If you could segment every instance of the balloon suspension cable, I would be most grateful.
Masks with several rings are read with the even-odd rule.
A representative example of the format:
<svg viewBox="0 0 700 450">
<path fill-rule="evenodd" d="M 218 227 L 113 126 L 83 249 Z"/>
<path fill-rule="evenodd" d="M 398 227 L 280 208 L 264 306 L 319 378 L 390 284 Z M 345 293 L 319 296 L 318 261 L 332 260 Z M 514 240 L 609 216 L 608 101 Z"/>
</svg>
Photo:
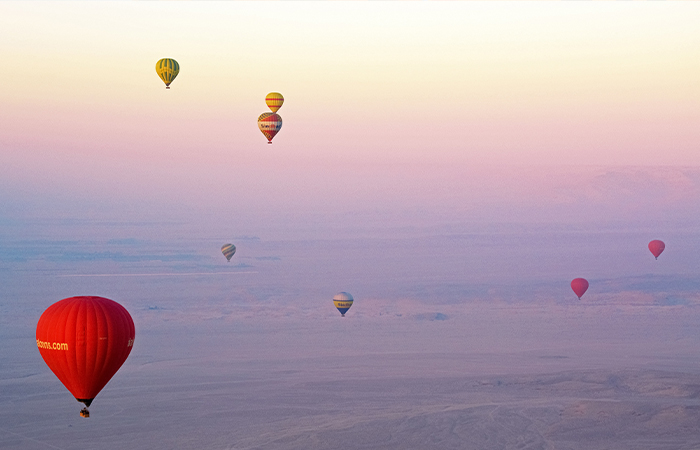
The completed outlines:
<svg viewBox="0 0 700 450">
<path fill-rule="evenodd" d="M 341 317 L 345 317 L 345 314 L 341 314 Z"/>
</svg>

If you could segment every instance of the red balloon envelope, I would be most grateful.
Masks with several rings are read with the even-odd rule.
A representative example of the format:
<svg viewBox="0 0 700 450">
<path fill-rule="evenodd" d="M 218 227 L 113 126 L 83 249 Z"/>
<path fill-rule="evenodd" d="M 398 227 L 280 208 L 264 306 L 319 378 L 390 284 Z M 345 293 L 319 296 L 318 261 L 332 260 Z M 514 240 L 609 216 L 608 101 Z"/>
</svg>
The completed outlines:
<svg viewBox="0 0 700 450">
<path fill-rule="evenodd" d="M 41 316 L 37 325 L 36 337 L 39 350 L 45 362 L 58 378 L 77 400 L 89 406 L 95 397 L 119 369 L 127 358 L 132 348 L 135 335 L 135 329 L 133 321 L 126 309 L 116 302 L 100 297 L 83 296 L 64 299 L 50 306 Z"/>
<path fill-rule="evenodd" d="M 655 257 L 655 259 L 658 259 L 658 256 L 664 251 L 665 247 L 665 245 L 663 241 L 659 240 L 651 240 L 653 241 L 649 242 L 648 247 L 651 252 Z"/>
<path fill-rule="evenodd" d="M 571 287 L 572 289 L 580 300 L 584 293 L 588 290 L 589 284 L 587 280 L 583 278 L 577 278 L 571 281 Z"/>
</svg>

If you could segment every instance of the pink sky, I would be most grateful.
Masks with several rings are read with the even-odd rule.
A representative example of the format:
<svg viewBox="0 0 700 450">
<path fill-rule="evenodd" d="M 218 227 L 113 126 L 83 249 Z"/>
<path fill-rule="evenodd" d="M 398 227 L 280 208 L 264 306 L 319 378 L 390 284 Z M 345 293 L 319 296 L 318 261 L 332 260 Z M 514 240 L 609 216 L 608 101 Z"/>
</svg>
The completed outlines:
<svg viewBox="0 0 700 450">
<path fill-rule="evenodd" d="M 0 176 L 4 203 L 37 205 L 37 213 L 85 214 L 121 216 L 151 212 L 173 216 L 237 217 L 252 228 L 274 217 L 394 211 L 386 221 L 430 213 L 435 221 L 474 220 L 567 221 L 618 214 L 629 221 L 672 208 L 680 218 L 690 215 L 698 203 L 700 120 L 700 6 L 693 3 L 635 4 L 491 4 L 475 3 L 383 4 L 277 4 L 272 16 L 267 5 L 248 3 L 168 3 L 78 4 L 60 2 L 35 4 L 9 3 L 0 4 L 0 54 L 4 58 L 0 86 Z M 285 126 L 269 147 L 254 122 L 265 109 L 264 96 L 270 91 L 281 91 L 287 100 L 280 111 Z M 153 69 L 160 57 L 175 57 L 183 69 L 168 92 Z"/>
</svg>

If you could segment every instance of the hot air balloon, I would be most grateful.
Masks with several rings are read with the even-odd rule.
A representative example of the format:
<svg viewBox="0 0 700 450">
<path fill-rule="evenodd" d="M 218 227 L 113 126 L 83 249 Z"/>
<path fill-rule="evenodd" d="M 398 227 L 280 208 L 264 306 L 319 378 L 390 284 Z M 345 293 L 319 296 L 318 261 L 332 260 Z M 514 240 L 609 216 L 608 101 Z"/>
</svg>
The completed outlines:
<svg viewBox="0 0 700 450">
<path fill-rule="evenodd" d="M 226 244 L 221 247 L 221 250 L 223 254 L 229 262 L 236 251 L 236 249 L 235 245 L 228 243 L 230 244 Z"/>
<path fill-rule="evenodd" d="M 282 106 L 284 102 L 284 98 L 280 93 L 272 92 L 267 95 L 265 101 L 267 105 L 273 113 L 276 113 Z"/>
<path fill-rule="evenodd" d="M 649 242 L 648 247 L 651 252 L 655 257 L 656 260 L 664 250 L 665 249 L 665 245 L 663 241 L 659 240 L 651 240 L 653 241 Z"/>
<path fill-rule="evenodd" d="M 282 126 L 282 118 L 278 114 L 274 113 L 264 113 L 259 116 L 258 120 L 258 124 L 259 128 L 268 140 L 268 144 L 270 144 L 275 135 L 278 133 Z"/>
<path fill-rule="evenodd" d="M 84 403 L 86 407 L 79 414 L 84 417 L 89 417 L 88 408 L 96 396 L 121 367 L 132 349 L 135 335 L 134 323 L 126 309 L 116 302 L 103 297 L 82 296 L 63 299 L 55 303 L 45 310 L 38 321 L 36 333 L 36 342 L 42 357 L 51 370 L 78 401 Z"/>
<path fill-rule="evenodd" d="M 580 300 L 581 298 L 587 290 L 589 286 L 589 284 L 587 280 L 583 278 L 577 278 L 571 281 L 571 286 L 572 290 L 573 290 Z"/>
<path fill-rule="evenodd" d="M 179 73 L 179 64 L 173 59 L 165 58 L 160 60 L 156 64 L 156 71 L 158 75 L 163 81 L 166 85 L 166 89 L 170 89 L 170 85 Z"/>
<path fill-rule="evenodd" d="M 340 292 L 333 297 L 333 301 L 335 306 L 340 312 L 342 317 L 344 317 L 346 312 L 349 310 L 352 305 L 354 300 L 351 294 L 344 292 Z"/>
</svg>

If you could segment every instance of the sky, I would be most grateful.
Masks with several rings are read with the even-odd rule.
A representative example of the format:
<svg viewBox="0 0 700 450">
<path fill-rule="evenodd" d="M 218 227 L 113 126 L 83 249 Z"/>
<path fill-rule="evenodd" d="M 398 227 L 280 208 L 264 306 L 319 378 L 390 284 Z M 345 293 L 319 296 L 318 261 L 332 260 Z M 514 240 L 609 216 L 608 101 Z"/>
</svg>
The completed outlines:
<svg viewBox="0 0 700 450">
<path fill-rule="evenodd" d="M 601 216 L 600 211 L 621 212 L 620 220 L 637 221 L 648 211 L 664 211 L 686 221 L 698 199 L 700 92 L 700 7 L 692 2 L 656 3 L 510 3 L 438 2 L 405 3 L 105 2 L 0 2 L 0 123 L 0 194 L 12 217 L 160 218 L 220 223 L 228 218 L 246 232 L 276 221 L 338 222 L 386 211 L 382 223 L 420 222 L 427 210 L 435 222 L 568 221 Z M 279 112 L 285 124 L 272 145 L 267 146 L 254 121 L 265 110 L 264 95 L 280 91 L 287 101 Z M 165 90 L 154 69 L 156 60 L 175 57 L 182 69 L 171 90 Z"/>
</svg>

